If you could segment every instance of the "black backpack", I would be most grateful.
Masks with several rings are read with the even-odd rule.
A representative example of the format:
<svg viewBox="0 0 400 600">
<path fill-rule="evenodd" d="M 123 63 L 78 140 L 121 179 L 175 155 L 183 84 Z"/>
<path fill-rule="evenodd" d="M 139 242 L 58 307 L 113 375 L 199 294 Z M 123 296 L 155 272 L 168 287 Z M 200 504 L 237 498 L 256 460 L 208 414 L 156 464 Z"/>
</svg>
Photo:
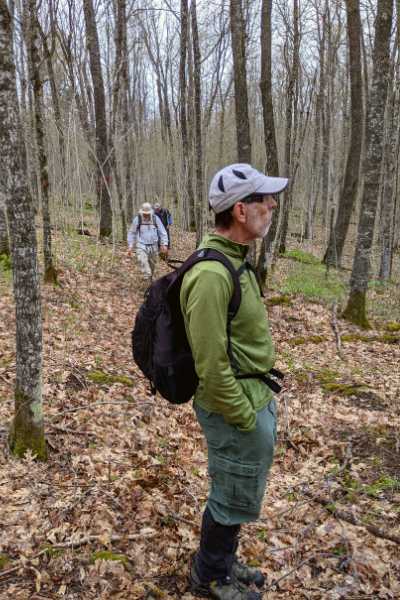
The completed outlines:
<svg viewBox="0 0 400 600">
<path fill-rule="evenodd" d="M 229 271 L 232 277 L 234 288 L 227 315 L 228 354 L 237 374 L 239 369 L 231 349 L 230 330 L 231 322 L 239 310 L 241 299 L 241 289 L 239 278 L 246 268 L 253 271 L 258 277 L 254 268 L 247 260 L 237 272 L 227 257 L 217 250 L 206 248 L 195 252 L 185 261 L 172 261 L 168 264 L 174 268 L 172 272 L 157 280 L 148 288 L 144 302 L 140 306 L 132 333 L 132 347 L 134 360 L 142 372 L 150 382 L 152 394 L 159 392 L 162 397 L 174 404 L 182 404 L 187 402 L 193 397 L 199 382 L 192 353 L 186 333 L 180 302 L 180 291 L 184 274 L 196 263 L 206 260 L 215 260 L 221 262 Z M 237 379 L 260 378 L 275 392 L 279 393 L 282 388 L 265 374 L 236 376 Z M 282 379 L 283 375 L 274 368 L 269 373 Z M 180 268 L 176 267 L 171 263 L 180 263 Z"/>
</svg>

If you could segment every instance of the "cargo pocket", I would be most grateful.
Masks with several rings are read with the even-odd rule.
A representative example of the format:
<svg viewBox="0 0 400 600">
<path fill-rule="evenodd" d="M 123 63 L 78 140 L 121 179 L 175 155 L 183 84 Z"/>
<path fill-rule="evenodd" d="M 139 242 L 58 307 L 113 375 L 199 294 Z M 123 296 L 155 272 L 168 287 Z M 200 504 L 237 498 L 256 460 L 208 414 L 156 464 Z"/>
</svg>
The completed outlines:
<svg viewBox="0 0 400 600">
<path fill-rule="evenodd" d="M 253 506 L 257 506 L 260 502 L 258 495 L 258 487 L 261 463 L 237 463 L 223 457 L 215 456 L 215 472 L 210 474 L 218 487 L 228 506 L 235 508 L 240 508 Z"/>
<path fill-rule="evenodd" d="M 194 402 L 194 407 L 199 423 L 204 434 L 206 438 L 207 444 L 210 448 L 218 449 L 221 444 L 221 436 L 220 429 L 218 425 L 218 419 L 219 415 L 209 412 L 202 408 Z"/>
</svg>

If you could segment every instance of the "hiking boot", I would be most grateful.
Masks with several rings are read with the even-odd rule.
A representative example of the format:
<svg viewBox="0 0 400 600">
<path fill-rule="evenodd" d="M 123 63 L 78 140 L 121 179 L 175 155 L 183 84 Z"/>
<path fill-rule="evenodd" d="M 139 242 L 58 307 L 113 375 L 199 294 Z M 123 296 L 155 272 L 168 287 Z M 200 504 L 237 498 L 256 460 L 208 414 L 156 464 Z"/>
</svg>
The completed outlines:
<svg viewBox="0 0 400 600">
<path fill-rule="evenodd" d="M 189 580 L 191 584 L 191 591 L 197 590 L 218 600 L 261 600 L 261 596 L 253 590 L 237 580 L 233 575 L 228 576 L 218 580 L 206 583 L 202 583 L 195 569 L 195 565 L 192 565 L 189 576 Z"/>
<path fill-rule="evenodd" d="M 231 573 L 241 582 L 247 585 L 253 582 L 260 589 L 264 583 L 264 577 L 261 572 L 254 568 L 242 563 L 235 561 L 232 566 Z"/>
</svg>

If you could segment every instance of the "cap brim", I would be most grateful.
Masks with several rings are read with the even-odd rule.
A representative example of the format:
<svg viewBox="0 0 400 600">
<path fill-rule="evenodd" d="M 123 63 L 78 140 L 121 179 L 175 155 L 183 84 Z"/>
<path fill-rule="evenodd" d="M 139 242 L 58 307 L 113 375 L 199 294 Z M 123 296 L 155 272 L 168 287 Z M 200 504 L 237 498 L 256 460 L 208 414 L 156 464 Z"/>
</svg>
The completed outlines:
<svg viewBox="0 0 400 600">
<path fill-rule="evenodd" d="M 281 193 L 286 190 L 290 183 L 290 178 L 280 178 L 270 177 L 264 176 L 264 179 L 255 191 L 255 193 L 259 194 L 272 195 L 276 195 Z"/>
</svg>

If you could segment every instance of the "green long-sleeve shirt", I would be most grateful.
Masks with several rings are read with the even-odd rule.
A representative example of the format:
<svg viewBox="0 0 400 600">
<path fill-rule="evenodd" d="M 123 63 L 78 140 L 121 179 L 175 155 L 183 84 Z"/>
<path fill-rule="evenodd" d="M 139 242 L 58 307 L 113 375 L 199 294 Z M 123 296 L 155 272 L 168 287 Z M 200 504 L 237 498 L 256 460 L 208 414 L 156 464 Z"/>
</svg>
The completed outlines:
<svg viewBox="0 0 400 600">
<path fill-rule="evenodd" d="M 272 397 L 271 391 L 260 379 L 237 380 L 227 352 L 227 334 L 226 330 L 228 306 L 233 293 L 233 282 L 229 271 L 218 261 L 204 261 L 195 265 L 185 274 L 182 285 L 180 299 L 186 330 L 195 361 L 196 369 L 200 382 L 195 394 L 195 402 L 205 410 L 223 415 L 226 421 L 237 426 L 241 430 L 249 433 L 256 428 L 256 413 L 269 403 Z M 254 274 L 246 269 L 240 277 L 242 296 L 240 308 L 231 325 L 231 346 L 241 374 L 266 374 L 275 364 L 275 354 L 264 306 Z M 240 268 L 249 249 L 248 245 L 236 243 L 216 234 L 208 234 L 199 248 L 213 248 L 222 252 L 231 262 L 236 270 Z"/>
</svg>

